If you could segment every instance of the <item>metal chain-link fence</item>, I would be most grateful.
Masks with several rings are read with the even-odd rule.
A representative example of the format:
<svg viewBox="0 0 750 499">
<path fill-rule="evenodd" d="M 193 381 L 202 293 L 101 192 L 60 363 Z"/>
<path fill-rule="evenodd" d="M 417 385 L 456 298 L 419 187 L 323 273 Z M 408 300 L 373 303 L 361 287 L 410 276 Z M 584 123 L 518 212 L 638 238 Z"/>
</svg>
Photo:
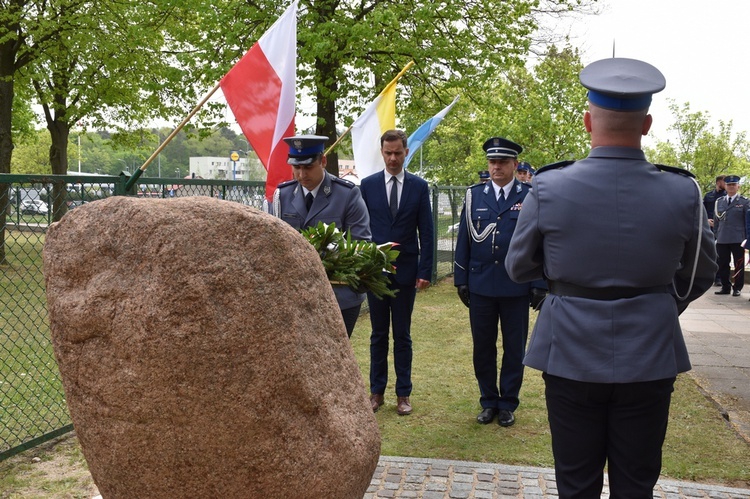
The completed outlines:
<svg viewBox="0 0 750 499">
<path fill-rule="evenodd" d="M 149 198 L 172 198 L 190 196 L 208 196 L 232 201 L 262 209 L 266 184 L 259 182 L 155 178 L 141 177 L 130 193 L 124 192 L 128 176 L 117 177 L 96 175 L 42 176 L 0 174 L 0 328 L 0 461 L 71 430 L 72 426 L 65 400 L 59 373 L 52 349 L 47 312 L 42 260 L 42 249 L 48 224 L 81 205 L 115 195 L 126 195 Z M 433 187 L 432 194 L 436 252 L 433 278 L 439 279 L 451 273 L 458 220 L 465 192 L 463 187 Z"/>
</svg>

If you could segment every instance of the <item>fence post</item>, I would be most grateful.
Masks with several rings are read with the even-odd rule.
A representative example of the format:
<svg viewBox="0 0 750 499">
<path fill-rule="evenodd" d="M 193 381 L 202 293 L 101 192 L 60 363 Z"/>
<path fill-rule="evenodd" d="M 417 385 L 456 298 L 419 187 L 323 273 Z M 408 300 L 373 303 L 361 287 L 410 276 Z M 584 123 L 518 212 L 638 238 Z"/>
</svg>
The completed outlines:
<svg viewBox="0 0 750 499">
<path fill-rule="evenodd" d="M 117 178 L 117 182 L 115 184 L 115 196 L 123 196 L 127 194 L 126 186 L 129 180 L 130 176 L 126 171 L 122 171 Z"/>
</svg>

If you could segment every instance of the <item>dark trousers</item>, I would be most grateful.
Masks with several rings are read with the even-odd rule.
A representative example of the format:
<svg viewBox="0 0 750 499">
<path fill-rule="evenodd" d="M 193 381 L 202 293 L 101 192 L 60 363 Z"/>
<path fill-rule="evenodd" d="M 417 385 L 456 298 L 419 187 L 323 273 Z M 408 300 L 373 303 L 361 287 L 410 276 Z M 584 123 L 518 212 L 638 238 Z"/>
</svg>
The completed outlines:
<svg viewBox="0 0 750 499">
<path fill-rule="evenodd" d="M 357 305 L 357 306 L 341 310 L 342 317 L 345 325 L 347 334 L 350 339 L 355 326 L 361 310 L 361 304 Z"/>
<path fill-rule="evenodd" d="M 719 266 L 718 273 L 721 280 L 723 290 L 728 290 L 732 288 L 730 270 L 730 256 L 734 261 L 734 272 L 738 274 L 734 279 L 734 289 L 742 290 L 744 283 L 744 251 L 739 242 L 735 244 L 717 244 L 716 246 Z"/>
<path fill-rule="evenodd" d="M 515 297 L 489 297 L 470 293 L 470 320 L 473 343 L 473 361 L 475 374 L 480 390 L 480 403 L 483 408 L 494 408 L 515 411 L 519 404 L 519 394 L 523 378 L 524 367 L 522 363 L 528 334 L 529 314 L 529 296 Z M 503 350 L 499 380 L 498 377 L 497 360 L 498 320 L 502 334 L 502 346 Z"/>
<path fill-rule="evenodd" d="M 543 373 L 550 428 L 559 499 L 599 499 L 602 491 L 604 465 L 608 462 L 610 499 L 650 499 L 661 470 L 662 447 L 666 433 L 669 409 L 675 378 L 646 382 L 611 384 L 579 382 Z"/>
<path fill-rule="evenodd" d="M 412 355 L 412 342 L 410 334 L 411 319 L 416 293 L 416 286 L 397 287 L 396 281 L 391 280 L 391 288 L 397 290 L 396 296 L 379 299 L 372 294 L 368 292 L 368 301 L 372 329 L 370 345 L 370 389 L 372 394 L 385 394 L 388 378 L 389 328 L 392 324 L 394 346 L 393 350 L 396 379 L 395 391 L 397 396 L 410 396 L 412 389 L 411 375 Z"/>
</svg>

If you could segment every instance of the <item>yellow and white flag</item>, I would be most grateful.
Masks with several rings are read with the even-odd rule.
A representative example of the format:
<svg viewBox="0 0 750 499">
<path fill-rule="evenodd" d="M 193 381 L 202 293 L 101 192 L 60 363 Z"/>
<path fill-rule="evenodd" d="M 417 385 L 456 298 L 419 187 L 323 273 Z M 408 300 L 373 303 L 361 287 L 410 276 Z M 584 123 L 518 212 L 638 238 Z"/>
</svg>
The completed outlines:
<svg viewBox="0 0 750 499">
<path fill-rule="evenodd" d="M 397 80 L 415 63 L 411 60 L 402 71 L 389 83 L 353 124 L 351 128 L 354 160 L 358 177 L 362 179 L 384 168 L 384 161 L 380 152 L 380 138 L 385 131 L 395 128 L 395 108 L 396 88 Z"/>
</svg>

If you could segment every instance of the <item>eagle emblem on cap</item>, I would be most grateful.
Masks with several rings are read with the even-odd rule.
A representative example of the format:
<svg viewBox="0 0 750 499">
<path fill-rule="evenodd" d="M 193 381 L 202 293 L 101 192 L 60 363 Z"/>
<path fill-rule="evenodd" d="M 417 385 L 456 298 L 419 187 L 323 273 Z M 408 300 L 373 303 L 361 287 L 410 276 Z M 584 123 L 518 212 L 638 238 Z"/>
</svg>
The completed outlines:
<svg viewBox="0 0 750 499">
<path fill-rule="evenodd" d="M 493 141 L 493 145 L 495 146 L 499 146 L 500 144 L 500 140 L 499 138 L 495 138 Z"/>
<path fill-rule="evenodd" d="M 302 145 L 302 141 L 300 140 L 294 140 L 293 143 L 294 148 L 300 150 L 303 148 Z"/>
</svg>

